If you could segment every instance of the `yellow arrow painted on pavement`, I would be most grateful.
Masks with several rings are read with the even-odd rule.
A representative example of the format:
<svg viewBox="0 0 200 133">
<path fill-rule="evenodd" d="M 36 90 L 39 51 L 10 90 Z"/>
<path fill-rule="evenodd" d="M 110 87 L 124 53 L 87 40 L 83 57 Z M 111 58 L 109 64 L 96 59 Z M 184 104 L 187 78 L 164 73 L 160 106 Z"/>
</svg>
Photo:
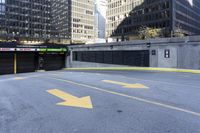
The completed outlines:
<svg viewBox="0 0 200 133">
<path fill-rule="evenodd" d="M 115 81 L 109 80 L 101 80 L 104 82 L 114 84 L 121 85 L 125 88 L 133 88 L 137 89 L 135 88 L 142 89 L 147 89 L 150 87 L 144 86 L 146 85 L 135 83 L 137 84 L 130 84 L 122 82 Z"/>
<path fill-rule="evenodd" d="M 88 96 L 80 98 L 74 96 L 70 94 L 60 90 L 56 89 L 51 89 L 53 90 L 47 90 L 47 92 L 55 96 L 60 98 L 60 99 L 64 100 L 64 102 L 58 103 L 56 104 L 62 106 L 67 106 L 76 107 L 85 108 L 92 109 L 93 107 L 90 96 Z"/>
</svg>

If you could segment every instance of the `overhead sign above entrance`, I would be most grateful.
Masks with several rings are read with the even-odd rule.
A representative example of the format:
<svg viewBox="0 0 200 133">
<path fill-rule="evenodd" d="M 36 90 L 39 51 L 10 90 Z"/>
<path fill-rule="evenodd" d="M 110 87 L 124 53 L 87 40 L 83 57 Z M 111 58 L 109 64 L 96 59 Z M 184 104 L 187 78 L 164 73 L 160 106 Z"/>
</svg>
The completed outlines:
<svg viewBox="0 0 200 133">
<path fill-rule="evenodd" d="M 0 51 L 15 51 L 15 48 L 0 48 Z"/>
<path fill-rule="evenodd" d="M 16 51 L 36 51 L 36 49 L 34 48 L 17 48 Z"/>
</svg>

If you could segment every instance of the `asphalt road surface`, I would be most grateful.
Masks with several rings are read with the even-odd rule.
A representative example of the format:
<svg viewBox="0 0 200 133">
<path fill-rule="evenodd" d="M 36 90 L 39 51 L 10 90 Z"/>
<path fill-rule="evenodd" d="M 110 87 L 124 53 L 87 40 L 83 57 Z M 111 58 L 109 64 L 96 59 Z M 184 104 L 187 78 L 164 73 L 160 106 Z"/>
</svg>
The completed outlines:
<svg viewBox="0 0 200 133">
<path fill-rule="evenodd" d="M 0 133 L 200 133 L 200 75 L 197 74 L 183 73 L 155 72 L 145 71 L 50 71 L 52 72 L 17 74 L 19 75 L 8 75 L 0 76 Z"/>
</svg>

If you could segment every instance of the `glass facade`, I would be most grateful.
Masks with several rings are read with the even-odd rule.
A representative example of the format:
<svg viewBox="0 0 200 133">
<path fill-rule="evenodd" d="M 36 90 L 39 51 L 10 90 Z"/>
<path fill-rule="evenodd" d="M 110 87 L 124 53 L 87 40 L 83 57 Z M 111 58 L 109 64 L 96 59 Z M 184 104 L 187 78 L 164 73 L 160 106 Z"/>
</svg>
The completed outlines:
<svg viewBox="0 0 200 133">
<path fill-rule="evenodd" d="M 179 27 L 185 31 L 188 35 L 200 34 L 200 1 L 198 0 L 176 0 L 175 4 L 175 8 L 176 10 L 175 15 L 174 13 L 176 19 L 174 20 L 175 22 L 175 28 L 178 27 Z"/>
<path fill-rule="evenodd" d="M 28 40 L 35 39 L 45 39 L 49 38 L 51 34 L 50 15 L 50 0 L 4 0 L 0 0 L 0 22 L 1 36 L 5 36 L 7 39 L 15 37 L 25 39 L 23 40 L 30 39 Z"/>
<path fill-rule="evenodd" d="M 5 0 L 1 0 L 0 3 L 0 14 L 5 14 Z"/>
<path fill-rule="evenodd" d="M 5 26 L 5 10 L 6 12 L 5 4 L 5 0 L 0 0 L 0 34 L 5 34 L 6 33 Z"/>
<path fill-rule="evenodd" d="M 154 28 L 158 28 L 162 29 L 167 32 L 166 33 L 170 31 L 170 23 L 171 15 L 170 8 L 171 10 L 170 0 L 164 0 L 160 1 L 154 0 L 116 0 L 112 1 L 110 0 L 108 6 L 107 17 L 108 21 L 107 26 L 107 37 L 113 36 L 117 36 L 122 39 L 120 36 L 124 35 L 127 36 L 136 34 L 136 33 L 141 26 L 145 26 Z M 124 37 L 128 40 L 129 40 L 129 37 Z"/>
<path fill-rule="evenodd" d="M 51 24 L 52 24 L 52 28 L 53 36 L 54 38 L 65 39 L 69 39 L 71 37 L 70 32 L 71 31 L 70 26 L 70 1 L 66 0 L 51 0 L 52 3 L 51 4 L 52 21 Z"/>
<path fill-rule="evenodd" d="M 141 26 L 145 26 L 158 29 L 162 29 L 164 36 L 171 36 L 173 32 L 180 28 L 181 28 L 186 35 L 200 34 L 200 1 L 198 0 L 108 0 L 107 21 L 107 25 L 106 30 L 107 38 L 111 37 L 119 39 L 123 39 L 123 37 L 128 40 L 132 37 L 137 36 L 137 31 Z"/>
<path fill-rule="evenodd" d="M 19 38 L 21 40 L 28 40 L 32 41 L 36 40 L 51 40 L 54 42 L 65 42 L 66 43 L 72 41 L 85 43 L 84 42 L 94 39 L 95 34 L 94 33 L 94 1 L 92 0 L 32 0 L 0 0 L 0 39 L 3 37 L 10 40 L 15 38 Z"/>
</svg>

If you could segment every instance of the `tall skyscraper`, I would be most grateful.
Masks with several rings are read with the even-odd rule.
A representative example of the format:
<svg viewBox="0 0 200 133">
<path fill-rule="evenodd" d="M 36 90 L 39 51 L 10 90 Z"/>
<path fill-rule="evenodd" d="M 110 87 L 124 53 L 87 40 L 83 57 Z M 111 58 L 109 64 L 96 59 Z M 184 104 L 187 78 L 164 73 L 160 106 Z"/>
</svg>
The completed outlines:
<svg viewBox="0 0 200 133">
<path fill-rule="evenodd" d="M 94 0 L 0 0 L 0 40 L 6 40 L 19 39 L 20 41 L 31 42 L 44 42 L 46 39 L 52 42 L 65 43 L 85 43 L 94 39 L 95 35 L 94 28 L 95 21 L 94 16 Z"/>
<path fill-rule="evenodd" d="M 173 23 L 172 27 L 172 31 L 176 30 L 177 27 L 181 27 L 185 32 L 186 34 L 191 35 L 195 35 L 200 34 L 200 1 L 198 0 L 172 0 L 172 18 L 173 16 L 172 23 Z"/>
<path fill-rule="evenodd" d="M 106 15 L 107 5 L 107 1 L 105 0 L 95 0 L 95 23 L 97 24 L 95 24 L 97 36 L 97 38 L 105 39 L 105 35 L 106 21 Z"/>
<path fill-rule="evenodd" d="M 140 27 L 144 26 L 163 30 L 164 36 L 172 36 L 177 29 L 182 29 L 183 33 L 187 35 L 191 35 L 200 34 L 200 0 L 161 0 L 163 1 L 157 0 L 108 0 L 107 20 L 107 24 L 106 31 L 107 38 L 112 38 L 116 40 L 131 40 L 137 38 L 137 32 Z"/>
<path fill-rule="evenodd" d="M 20 39 L 22 41 L 28 41 L 26 40 L 33 41 L 43 41 L 50 38 L 51 33 L 50 16 L 50 0 L 39 0 L 35 1 L 25 0 L 0 0 L 0 39 L 2 40 L 6 40 L 16 38 Z"/>
<path fill-rule="evenodd" d="M 59 43 L 63 42 L 64 43 L 70 43 L 71 35 L 71 5 L 71 1 L 69 0 L 51 0 L 51 16 L 52 16 L 51 20 L 52 30 L 51 28 L 52 34 L 52 38 L 50 38 L 54 41 L 58 41 Z"/>
<path fill-rule="evenodd" d="M 52 8 L 53 24 L 54 30 L 58 35 L 61 39 L 61 41 L 73 43 L 86 43 L 89 41 L 93 41 L 95 37 L 95 33 L 94 26 L 95 22 L 94 15 L 94 1 L 92 0 L 52 0 Z"/>
</svg>

